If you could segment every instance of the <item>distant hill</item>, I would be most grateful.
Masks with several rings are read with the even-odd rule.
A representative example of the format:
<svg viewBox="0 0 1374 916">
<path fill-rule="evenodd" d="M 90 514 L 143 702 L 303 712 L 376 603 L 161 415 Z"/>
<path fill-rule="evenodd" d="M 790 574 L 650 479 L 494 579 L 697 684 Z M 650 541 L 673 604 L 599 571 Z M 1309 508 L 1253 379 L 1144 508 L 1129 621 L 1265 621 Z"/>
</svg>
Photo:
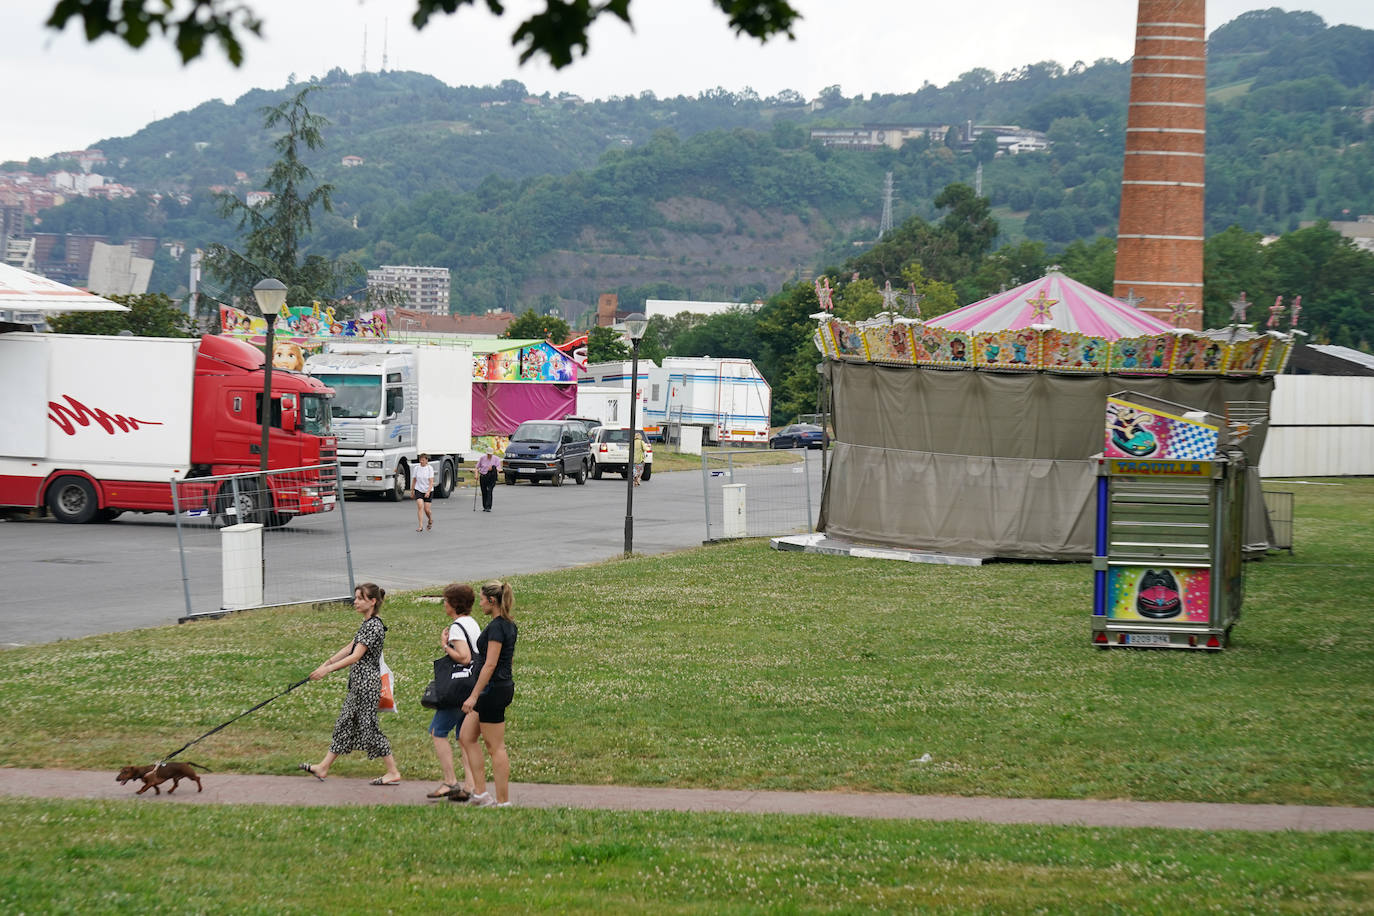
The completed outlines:
<svg viewBox="0 0 1374 916">
<path fill-rule="evenodd" d="M 319 179 L 335 184 L 336 212 L 318 219 L 312 251 L 380 263 L 434 264 L 452 268 L 455 307 L 461 311 L 559 304 L 570 314 L 611 290 L 628 297 L 752 299 L 862 249 L 876 238 L 885 172 L 895 176 L 894 219 L 935 215 L 931 199 L 950 182 L 974 183 L 977 166 L 1006 242 L 1035 238 L 1051 248 L 1115 231 L 1129 78 L 1129 64 L 1101 59 L 1090 64 L 1038 62 L 1001 75 L 975 69 L 945 86 L 861 98 L 828 89 L 814 105 L 793 92 L 766 99 L 717 89 L 692 98 L 642 96 L 585 103 L 573 97 L 532 96 L 515 80 L 493 87 L 450 87 L 429 76 L 404 72 L 326 74 L 311 109 L 329 119 L 326 150 L 308 161 Z M 1265 10 L 1245 14 L 1213 32 L 1209 45 L 1208 232 L 1238 224 L 1250 231 L 1278 232 L 1313 218 L 1340 219 L 1374 211 L 1374 31 L 1328 26 L 1314 14 Z M 273 154 L 258 112 L 299 87 L 251 91 L 231 104 L 214 101 L 149 125 L 131 137 L 102 140 L 109 176 L 143 193 L 127 201 L 80 200 L 44 213 L 42 230 L 154 236 L 193 247 L 228 238 L 233 229 L 217 218 L 208 188 L 256 188 Z M 901 149 L 845 150 L 810 142 L 811 128 L 909 124 L 954 125 L 949 141 L 910 140 Z M 963 135 L 968 125 L 1017 125 L 1045 132 L 1052 144 L 1046 152 L 991 158 Z M 154 278 L 173 293 L 187 266 L 163 255 Z M 344 156 L 362 157 L 362 164 L 346 168 Z"/>
</svg>

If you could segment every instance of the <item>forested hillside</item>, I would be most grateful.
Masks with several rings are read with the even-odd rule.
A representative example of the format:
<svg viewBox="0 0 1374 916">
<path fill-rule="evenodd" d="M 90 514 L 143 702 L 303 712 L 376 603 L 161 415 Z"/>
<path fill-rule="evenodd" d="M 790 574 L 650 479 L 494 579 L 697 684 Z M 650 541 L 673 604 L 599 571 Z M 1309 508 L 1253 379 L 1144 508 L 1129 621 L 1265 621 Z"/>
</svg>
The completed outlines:
<svg viewBox="0 0 1374 916">
<path fill-rule="evenodd" d="M 1002 74 L 975 69 L 944 87 L 927 85 L 907 94 L 846 98 L 840 86 L 823 91 L 816 107 L 791 91 L 771 98 L 717 89 L 689 98 L 630 97 L 587 103 L 572 98 L 530 97 L 520 83 L 454 88 L 415 73 L 326 74 L 311 109 L 329 119 L 325 150 L 306 159 L 318 178 L 334 185 L 335 210 L 317 218 L 307 253 L 356 258 L 369 267 L 388 262 L 439 265 L 452 269 L 455 311 L 560 306 L 570 315 L 612 290 L 628 301 L 647 296 L 752 300 L 868 249 L 876 239 L 885 172 L 894 173 L 896 222 L 940 217 L 933 200 L 952 182 L 973 183 L 978 165 L 1001 245 L 1040 242 L 1046 255 L 1077 257 L 1100 274 L 1103 249 L 1089 244 L 1116 229 L 1129 65 L 1103 59 L 1090 64 L 1039 62 Z M 1210 36 L 1207 207 L 1210 235 L 1236 225 L 1245 233 L 1288 233 L 1305 219 L 1347 219 L 1374 211 L 1374 31 L 1326 25 L 1312 13 L 1246 13 Z M 211 102 L 98 145 L 113 162 L 101 172 L 142 192 L 134 199 L 115 201 L 78 200 L 43 213 L 42 231 L 154 236 L 195 246 L 232 241 L 233 228 L 218 217 L 209 188 L 222 185 L 242 192 L 259 186 L 273 153 L 259 113 L 298 87 L 250 92 L 233 103 Z M 1049 151 L 994 158 L 956 133 L 948 144 L 910 140 L 899 150 L 838 150 L 810 142 L 809 129 L 880 124 L 1018 124 L 1048 133 Z M 173 293 L 187 269 L 162 255 L 153 288 Z M 931 274 L 967 297 L 984 287 L 980 280 Z M 340 159 L 361 156 L 364 164 L 346 169 Z"/>
</svg>

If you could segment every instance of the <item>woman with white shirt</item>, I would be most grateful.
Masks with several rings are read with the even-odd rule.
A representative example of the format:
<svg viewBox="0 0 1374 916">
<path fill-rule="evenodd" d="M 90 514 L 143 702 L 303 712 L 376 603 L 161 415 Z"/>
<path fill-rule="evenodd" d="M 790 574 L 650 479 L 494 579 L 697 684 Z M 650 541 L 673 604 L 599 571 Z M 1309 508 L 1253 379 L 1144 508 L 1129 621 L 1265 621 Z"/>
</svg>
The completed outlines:
<svg viewBox="0 0 1374 916">
<path fill-rule="evenodd" d="M 445 587 L 443 594 L 444 607 L 453 622 L 444 627 L 440 635 L 440 649 L 457 663 L 466 664 L 472 659 L 474 648 L 481 631 L 471 612 L 475 599 L 474 590 L 468 585 L 455 583 Z M 433 740 L 436 756 L 440 764 L 443 780 L 438 788 L 427 795 L 433 799 L 448 797 L 457 801 L 465 801 L 470 797 L 473 782 L 466 755 L 463 756 L 464 780 L 459 784 L 454 765 L 453 749 L 448 738 L 450 731 L 456 736 L 466 714 L 461 708 L 436 709 L 428 730 Z"/>
<path fill-rule="evenodd" d="M 412 469 L 412 489 L 417 509 L 417 532 L 432 528 L 433 522 L 431 507 L 434 482 L 434 469 L 429 464 L 427 453 L 420 453 L 418 457 L 418 466 Z"/>
</svg>

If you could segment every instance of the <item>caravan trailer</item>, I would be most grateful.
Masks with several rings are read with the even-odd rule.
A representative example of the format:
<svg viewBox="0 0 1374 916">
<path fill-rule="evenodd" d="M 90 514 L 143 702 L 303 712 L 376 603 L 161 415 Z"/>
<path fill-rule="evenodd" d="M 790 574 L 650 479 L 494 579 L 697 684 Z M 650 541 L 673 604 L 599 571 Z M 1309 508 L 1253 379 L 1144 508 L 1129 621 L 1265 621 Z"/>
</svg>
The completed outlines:
<svg viewBox="0 0 1374 916">
<path fill-rule="evenodd" d="M 680 426 L 702 428 L 704 444 L 718 444 L 727 442 L 767 444 L 770 429 L 771 389 L 752 361 L 744 358 L 667 357 L 660 367 L 649 360 L 639 360 L 638 407 L 643 419 L 639 424 L 649 437 L 675 439 Z M 581 383 L 587 385 L 629 385 L 631 368 L 630 360 L 589 365 Z"/>
</svg>

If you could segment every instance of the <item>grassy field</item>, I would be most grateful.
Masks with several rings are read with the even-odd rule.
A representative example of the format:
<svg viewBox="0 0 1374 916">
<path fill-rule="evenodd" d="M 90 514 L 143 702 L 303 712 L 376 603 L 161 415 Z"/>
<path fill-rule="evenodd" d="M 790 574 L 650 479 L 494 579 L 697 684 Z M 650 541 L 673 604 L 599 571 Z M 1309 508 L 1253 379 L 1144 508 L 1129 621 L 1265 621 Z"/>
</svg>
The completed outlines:
<svg viewBox="0 0 1374 916">
<path fill-rule="evenodd" d="M 1374 480 L 1341 480 L 1329 486 L 1273 483 L 1297 493 L 1296 553 L 1248 564 L 1245 611 L 1224 654 L 1093 649 L 1089 644 L 1090 571 L 1085 565 L 1001 563 L 978 568 L 936 567 L 775 552 L 753 541 L 514 579 L 521 635 L 509 737 L 516 781 L 1048 797 L 1373 805 L 1374 795 L 1374 645 L 1365 608 L 1374 580 Z M 448 810 L 198 809 L 47 801 L 0 803 L 5 822 L 22 826 L 0 836 L 0 910 L 42 911 L 40 892 L 56 892 L 57 909 L 147 910 L 157 888 L 181 887 L 172 910 L 249 911 L 261 886 L 263 911 L 319 910 L 318 859 L 328 852 L 331 873 L 405 912 L 476 898 L 526 908 L 753 912 L 931 908 L 973 911 L 1091 910 L 1369 911 L 1374 894 L 1374 843 L 1368 835 L 1262 836 L 693 815 L 502 811 L 503 828 Z M 295 681 L 351 636 L 357 617 L 341 608 L 280 610 L 7 651 L 1 676 L 0 765 L 109 769 L 162 755 Z M 302 687 L 184 754 L 221 772 L 285 773 L 322 753 L 345 685 L 340 675 Z M 401 711 L 383 720 L 406 778 L 419 788 L 438 776 L 418 699 L 442 618 L 433 601 L 394 595 L 383 610 Z M 348 869 L 369 851 L 340 824 L 384 824 L 389 848 L 361 874 Z M 502 861 L 499 869 L 443 871 L 448 850 L 467 843 Z M 335 773 L 371 776 L 379 765 L 344 758 Z"/>
</svg>

